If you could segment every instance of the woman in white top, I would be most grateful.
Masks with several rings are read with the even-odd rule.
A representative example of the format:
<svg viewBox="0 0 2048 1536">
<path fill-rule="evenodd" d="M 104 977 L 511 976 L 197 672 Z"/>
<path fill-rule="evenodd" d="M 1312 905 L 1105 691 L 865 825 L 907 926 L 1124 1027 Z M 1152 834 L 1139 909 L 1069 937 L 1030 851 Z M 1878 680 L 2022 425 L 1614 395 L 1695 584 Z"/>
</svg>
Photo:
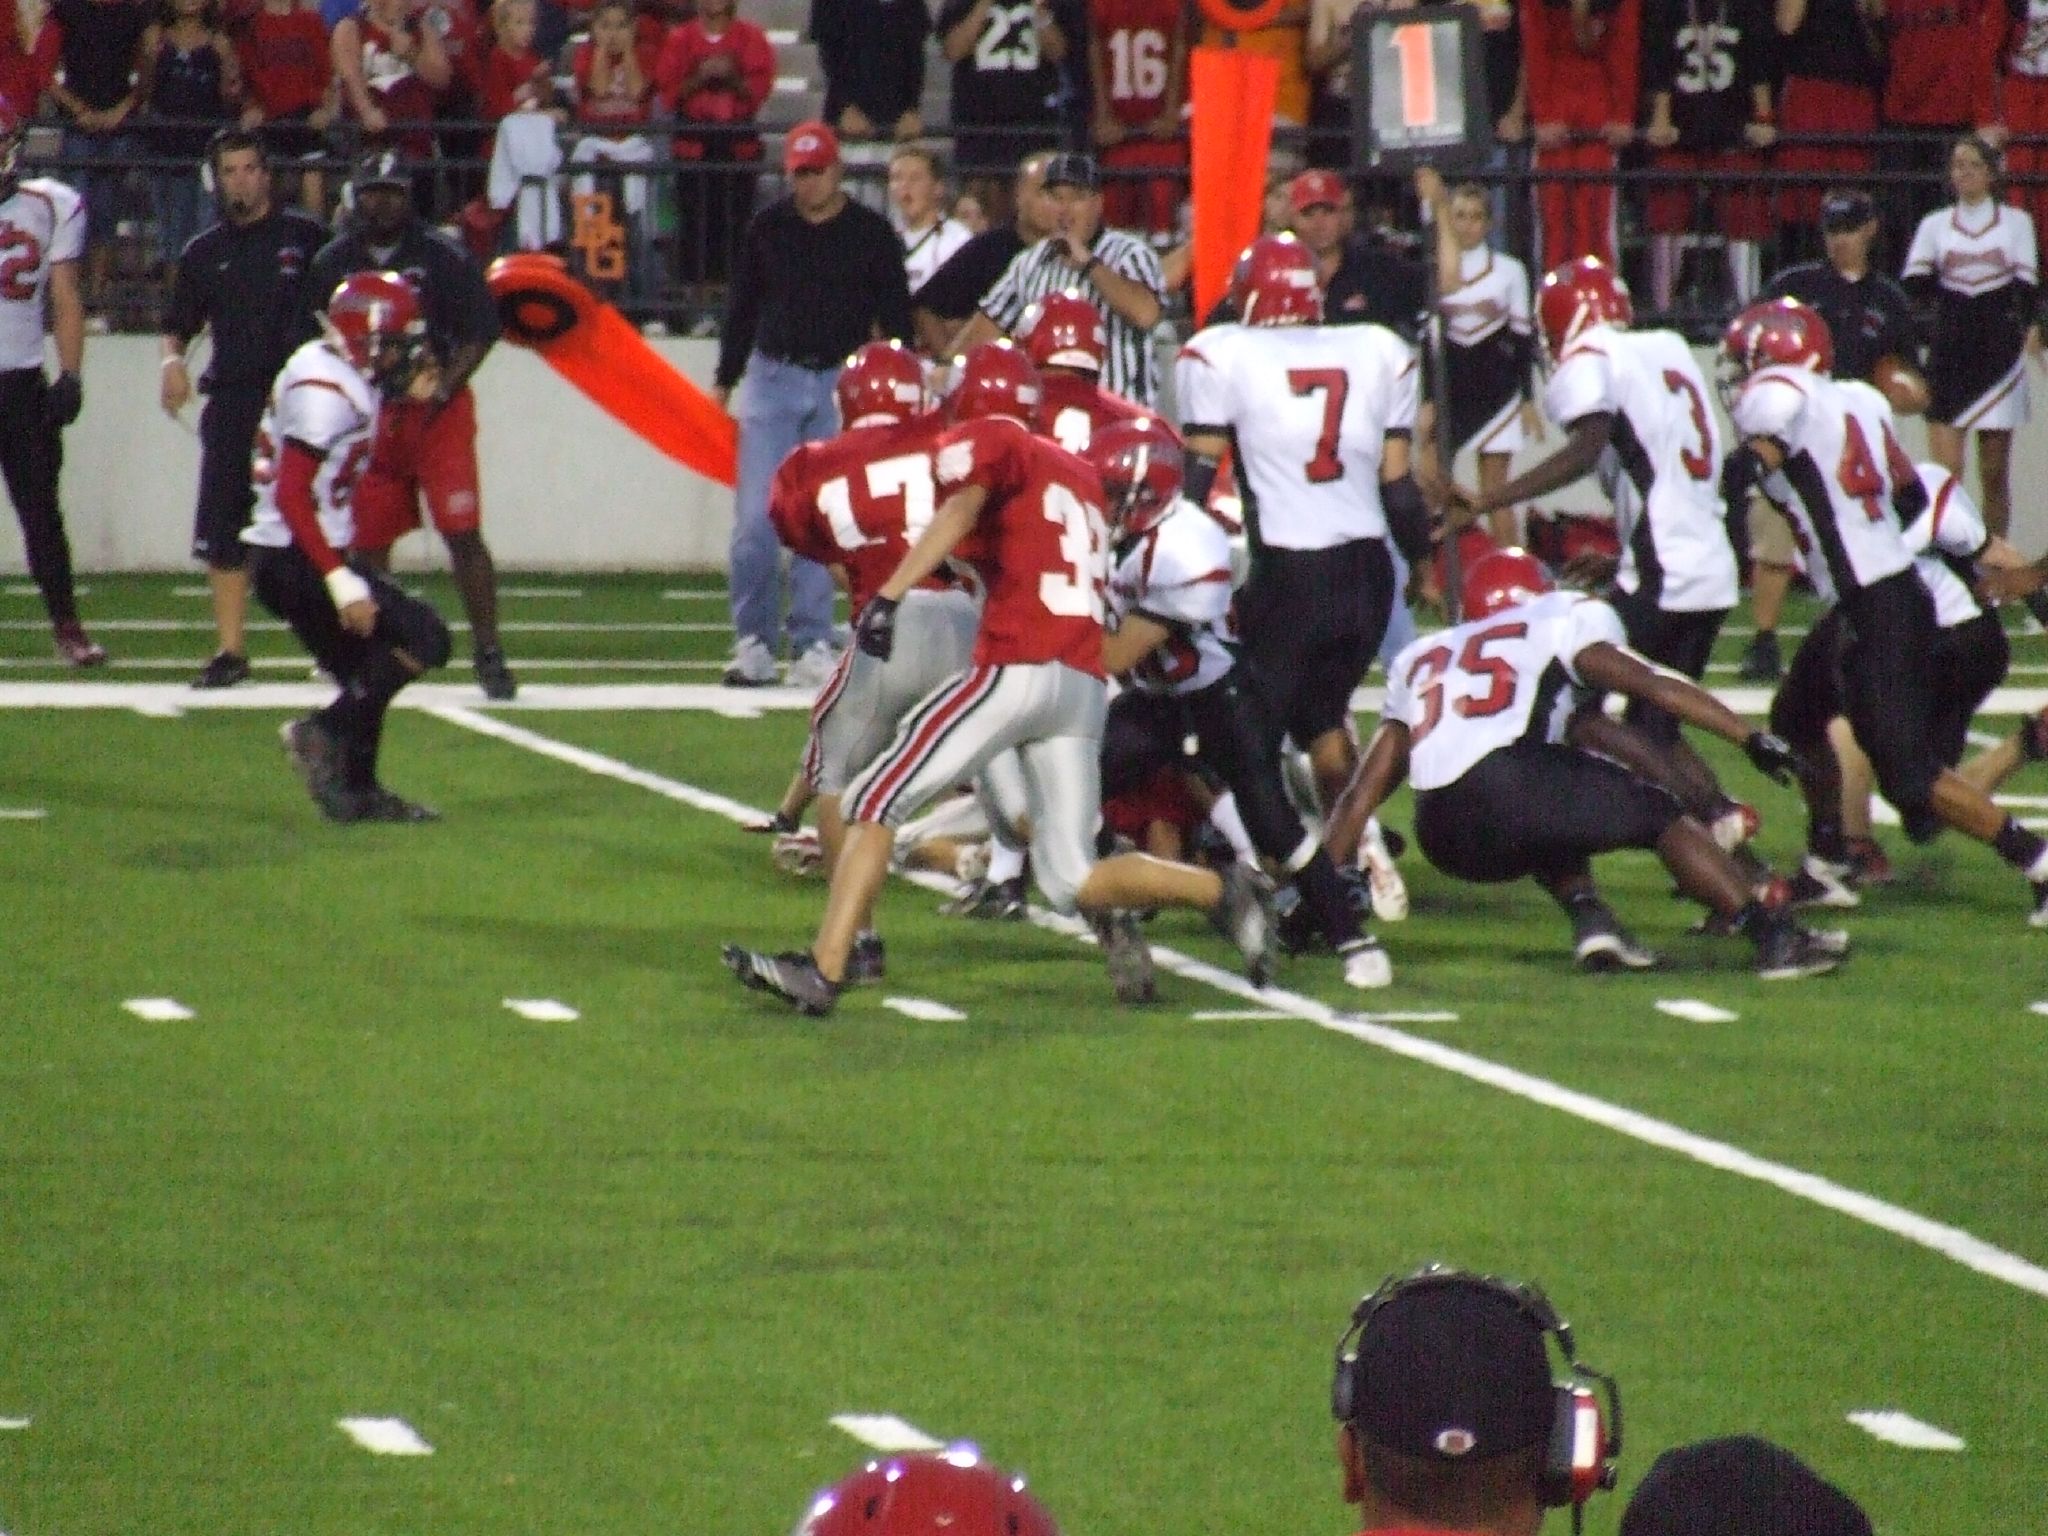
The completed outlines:
<svg viewBox="0 0 2048 1536">
<path fill-rule="evenodd" d="M 972 237 L 968 228 L 944 214 L 944 182 L 936 150 L 921 144 L 903 144 L 890 155 L 888 185 L 891 216 L 905 247 L 905 264 L 909 290 L 913 295 L 947 259 Z"/>
</svg>

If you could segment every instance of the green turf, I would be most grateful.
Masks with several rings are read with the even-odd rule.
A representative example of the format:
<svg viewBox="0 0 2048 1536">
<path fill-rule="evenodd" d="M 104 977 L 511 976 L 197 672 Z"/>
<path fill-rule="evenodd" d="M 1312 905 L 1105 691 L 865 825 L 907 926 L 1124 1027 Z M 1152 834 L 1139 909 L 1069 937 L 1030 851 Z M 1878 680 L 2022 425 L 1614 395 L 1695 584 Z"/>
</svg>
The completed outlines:
<svg viewBox="0 0 2048 1536">
<path fill-rule="evenodd" d="M 930 893 L 898 886 L 884 902 L 894 986 L 965 1011 L 965 1024 L 915 1024 L 859 992 L 827 1023 L 798 1021 L 737 990 L 715 961 L 719 941 L 797 942 L 815 920 L 822 888 L 772 871 L 764 841 L 707 814 L 410 712 L 390 726 L 387 777 L 447 813 L 438 827 L 333 829 L 318 822 L 277 753 L 274 714 L 0 710 L 0 807 L 44 806 L 45 821 L 0 821 L 8 920 L 0 985 L 0 1411 L 0 1509 L 6 1533 L 778 1532 L 860 1449 L 826 1422 L 839 1411 L 887 1411 L 1021 1465 L 1080 1536 L 1177 1528 L 1277 1536 L 1343 1529 L 1323 1407 L 1331 1346 L 1352 1298 L 1389 1270 L 1438 1256 L 1541 1278 L 1627 1393 L 1626 1484 L 1674 1440 L 1750 1428 L 1786 1440 L 1865 1501 L 1884 1533 L 2034 1530 L 2048 1497 L 2048 1302 L 1842 1215 L 1298 1021 L 1194 1022 L 1242 1000 L 1174 976 L 1149 1010 L 1113 1009 L 1093 952 L 1048 932 L 940 920 Z M 1420 1034 L 1817 1173 L 2048 1262 L 2048 1072 L 2030 1002 L 2048 995 L 2041 937 L 2023 928 L 2024 888 L 1988 855 L 1951 839 L 1919 852 L 1891 836 L 1902 883 L 1847 919 L 1859 951 L 1839 977 L 1771 988 L 1750 978 L 1741 946 L 1693 938 L 1653 863 L 1617 857 L 1602 870 L 1618 908 L 1674 962 L 1664 975 L 1595 981 L 1569 974 L 1561 922 L 1534 891 L 1456 888 L 1409 862 L 1417 915 L 1386 934 L 1401 981 L 1378 1007 L 1458 1013 Z M 518 725 L 759 806 L 773 802 L 800 742 L 801 718 L 518 713 Z M 508 618 L 658 621 L 678 580 L 572 578 L 582 601 L 508 600 Z M 1901 1407 L 1969 1442 L 1954 1456 L 1885 1446 L 1844 1422 L 1851 1409 Z M 368 1456 L 333 1428 L 345 1414 L 402 1416 L 437 1448 L 423 1461 Z M 204 611 L 160 581 L 95 579 L 87 611 L 143 618 Z M 598 655 L 716 657 L 716 635 L 586 637 Z M 1773 853 L 1797 844 L 1792 800 L 1724 757 L 1730 781 L 1759 795 Z M 1280 979 L 1303 996 L 1348 1004 L 1332 961 L 1300 960 Z M 1228 954 L 1197 922 L 1161 917 L 1154 939 L 1222 965 Z M 121 632 L 126 651 L 199 660 L 204 634 Z M 1735 1025 L 1686 1025 L 1650 1005 L 1680 995 L 1736 1010 Z M 505 997 L 561 998 L 582 1020 L 533 1025 L 502 1008 Z M 119 1009 L 130 996 L 177 997 L 197 1019 L 149 1025 Z M 40 656 L 41 635 L 8 630 L 0 656 Z M 514 655 L 578 654 L 536 633 Z"/>
</svg>

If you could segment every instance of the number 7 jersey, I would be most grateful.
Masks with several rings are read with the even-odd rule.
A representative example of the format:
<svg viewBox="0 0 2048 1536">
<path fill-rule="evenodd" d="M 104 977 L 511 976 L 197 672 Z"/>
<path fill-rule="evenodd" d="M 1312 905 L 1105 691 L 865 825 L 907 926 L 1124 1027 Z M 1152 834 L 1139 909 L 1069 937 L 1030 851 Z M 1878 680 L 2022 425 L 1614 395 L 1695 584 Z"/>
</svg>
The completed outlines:
<svg viewBox="0 0 2048 1536">
<path fill-rule="evenodd" d="M 1410 733 L 1409 780 L 1418 792 L 1452 785 L 1492 752 L 1525 741 L 1559 743 L 1571 718 L 1592 694 L 1575 668 L 1578 655 L 1595 643 L 1626 647 L 1620 617 L 1607 603 L 1573 593 L 1553 591 L 1501 612 L 1411 642 L 1391 664 L 1382 718 L 1404 724 Z"/>
</svg>

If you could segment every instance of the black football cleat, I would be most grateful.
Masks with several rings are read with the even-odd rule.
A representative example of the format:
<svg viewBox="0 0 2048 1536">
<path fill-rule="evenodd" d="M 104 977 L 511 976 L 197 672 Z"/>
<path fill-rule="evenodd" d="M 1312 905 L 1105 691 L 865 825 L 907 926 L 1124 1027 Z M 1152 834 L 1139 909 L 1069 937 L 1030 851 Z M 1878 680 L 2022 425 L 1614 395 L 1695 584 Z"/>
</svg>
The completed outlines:
<svg viewBox="0 0 2048 1536">
<path fill-rule="evenodd" d="M 1105 960 L 1117 1001 L 1128 1006 L 1155 1001 L 1156 987 L 1152 955 L 1136 914 L 1126 911 L 1117 911 L 1098 917 L 1091 917 L 1089 921 Z"/>
<path fill-rule="evenodd" d="M 240 654 L 224 650 L 215 654 L 206 664 L 190 685 L 194 690 L 219 690 L 233 687 L 249 679 L 251 675 L 251 667 L 246 657 Z"/>
<path fill-rule="evenodd" d="M 721 949 L 722 959 L 739 981 L 749 989 L 774 995 L 807 1016 L 819 1017 L 830 1013 L 836 1004 L 840 987 L 823 976 L 810 953 L 799 951 L 770 954 L 752 951 L 730 943 Z"/>
<path fill-rule="evenodd" d="M 488 700 L 495 702 L 509 702 L 517 696 L 517 683 L 507 664 L 501 648 L 491 647 L 477 651 L 473 661 L 473 670 L 480 689 Z"/>
<path fill-rule="evenodd" d="M 886 961 L 884 941 L 878 933 L 867 931 L 857 935 L 848 956 L 843 985 L 875 984 L 885 979 Z"/>
<path fill-rule="evenodd" d="M 356 821 L 414 824 L 434 822 L 441 819 L 438 812 L 424 805 L 407 800 L 381 785 L 376 785 L 366 791 L 358 791 L 360 808 Z"/>
<path fill-rule="evenodd" d="M 1578 969 L 1591 974 L 1654 970 L 1660 963 L 1659 956 L 1635 939 L 1620 923 L 1611 910 L 1601 906 L 1587 910 L 1574 921 L 1574 962 Z"/>
<path fill-rule="evenodd" d="M 1862 899 L 1849 883 L 1854 868 L 1808 853 L 1788 882 L 1789 905 L 1795 909 L 1822 907 L 1846 910 L 1859 907 Z"/>
<path fill-rule="evenodd" d="M 1022 876 L 1002 882 L 978 881 L 940 907 L 939 914 L 988 921 L 1022 921 L 1026 915 L 1025 886 Z"/>
<path fill-rule="evenodd" d="M 104 665 L 109 658 L 105 649 L 93 640 L 77 620 L 56 623 L 53 627 L 54 648 L 59 659 L 69 666 L 77 668 L 89 668 Z"/>
<path fill-rule="evenodd" d="M 368 794 L 350 788 L 343 781 L 343 746 L 316 715 L 288 722 L 280 728 L 280 737 L 290 762 L 302 780 L 311 799 L 329 821 L 347 823 L 363 819 Z"/>
<path fill-rule="evenodd" d="M 1783 660 L 1777 635 L 1772 631 L 1757 631 L 1738 662 L 1737 677 L 1746 682 L 1775 682 L 1783 674 Z"/>
<path fill-rule="evenodd" d="M 1836 944 L 1837 934 L 1825 938 L 1789 921 L 1774 924 L 1759 940 L 1756 955 L 1756 973 L 1760 980 L 1788 980 L 1820 975 L 1836 969 L 1844 957 L 1846 943 Z"/>
</svg>

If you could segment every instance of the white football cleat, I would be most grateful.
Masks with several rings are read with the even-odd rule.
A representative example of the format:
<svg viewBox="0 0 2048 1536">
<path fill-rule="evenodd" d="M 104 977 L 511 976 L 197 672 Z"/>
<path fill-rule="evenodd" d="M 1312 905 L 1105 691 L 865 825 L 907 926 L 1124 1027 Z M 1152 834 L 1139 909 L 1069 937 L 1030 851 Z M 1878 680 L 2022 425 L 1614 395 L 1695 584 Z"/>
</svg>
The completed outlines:
<svg viewBox="0 0 2048 1536">
<path fill-rule="evenodd" d="M 1376 818 L 1368 818 L 1359 851 L 1359 863 L 1367 878 L 1369 896 L 1375 918 L 1382 923 L 1404 921 L 1409 913 L 1409 894 Z"/>
<path fill-rule="evenodd" d="M 1392 985 L 1393 975 L 1390 958 L 1377 939 L 1367 936 L 1346 945 L 1339 952 L 1346 984 L 1357 989 L 1377 989 Z"/>
</svg>

